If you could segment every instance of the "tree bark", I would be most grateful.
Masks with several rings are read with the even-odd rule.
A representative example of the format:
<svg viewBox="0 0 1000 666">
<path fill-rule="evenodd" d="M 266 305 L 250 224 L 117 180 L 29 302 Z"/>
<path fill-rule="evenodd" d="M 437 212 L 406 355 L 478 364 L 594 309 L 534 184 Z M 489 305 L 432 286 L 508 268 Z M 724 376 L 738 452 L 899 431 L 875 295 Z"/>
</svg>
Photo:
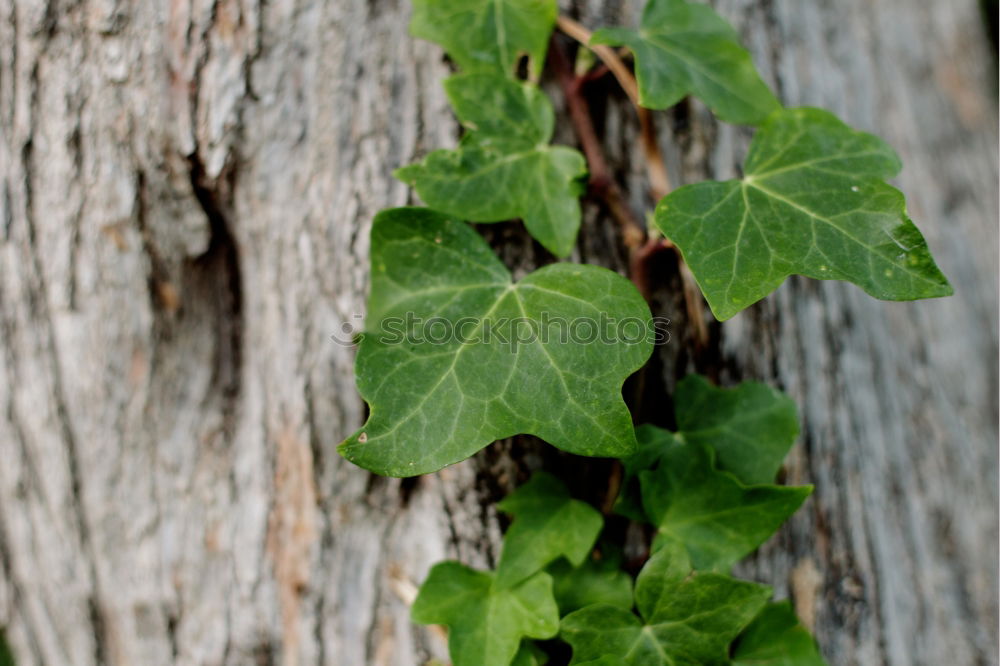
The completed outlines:
<svg viewBox="0 0 1000 666">
<path fill-rule="evenodd" d="M 473 459 L 417 480 L 377 479 L 339 459 L 334 446 L 365 418 L 352 378 L 353 350 L 331 339 L 364 310 L 369 224 L 376 211 L 411 200 L 390 170 L 455 141 L 457 130 L 439 84 L 449 69 L 437 48 L 407 36 L 408 3 L 398 0 L 178 0 L 144 3 L 115 0 L 2 0 L 0 15 L 0 623 L 20 665 L 245 664 L 416 665 L 447 654 L 439 633 L 409 623 L 407 601 L 432 562 L 451 556 L 483 568 L 492 564 L 502 529 L 491 503 L 540 464 L 573 465 L 599 481 L 602 463 L 570 461 L 527 437 L 494 445 Z M 740 569 L 792 599 L 833 664 L 996 664 L 997 591 L 997 139 L 995 66 L 975 2 L 719 0 L 714 4 L 738 26 L 764 74 L 788 105 L 825 105 L 853 125 L 881 134 L 897 147 L 907 167 L 898 182 L 957 296 L 913 305 L 874 302 L 852 286 L 792 279 L 770 298 L 712 332 L 710 349 L 693 353 L 670 256 L 657 260 L 654 308 L 674 321 L 673 339 L 655 355 L 641 412 L 643 419 L 669 422 L 668 390 L 686 371 L 705 371 L 725 383 L 751 377 L 786 388 L 801 406 L 804 432 L 785 469 L 788 482 L 814 482 L 817 493 L 783 531 Z M 669 169 L 676 183 L 733 176 L 746 149 L 749 131 L 720 125 L 696 102 L 657 116 Z M 637 215 L 650 208 L 633 114 L 612 84 L 601 81 L 587 88 L 607 152 Z M 625 270 L 617 230 L 597 204 L 588 201 L 577 259 Z M 549 260 L 513 223 L 483 229 L 516 272 Z M 640 2 L 581 1 L 562 7 L 590 25 L 637 22 Z M 558 140 L 576 141 L 564 118 Z"/>
</svg>

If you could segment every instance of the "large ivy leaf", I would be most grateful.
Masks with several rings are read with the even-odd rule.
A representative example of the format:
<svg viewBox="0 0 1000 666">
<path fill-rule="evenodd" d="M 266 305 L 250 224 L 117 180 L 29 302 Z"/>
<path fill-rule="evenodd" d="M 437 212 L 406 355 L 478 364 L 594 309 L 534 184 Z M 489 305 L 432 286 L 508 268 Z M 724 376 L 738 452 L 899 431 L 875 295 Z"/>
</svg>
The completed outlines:
<svg viewBox="0 0 1000 666">
<path fill-rule="evenodd" d="M 749 53 L 740 46 L 734 29 L 708 5 L 677 0 L 650 0 L 646 6 L 639 31 L 622 28 L 607 28 L 596 31 L 591 40 L 593 44 L 627 45 L 635 55 L 640 104 L 648 108 L 659 109 L 670 107 L 690 93 L 703 100 L 721 120 L 741 124 L 757 124 L 780 105 L 755 69 Z"/>
<path fill-rule="evenodd" d="M 634 336 L 636 328 L 649 330 L 650 311 L 633 285 L 616 273 L 594 266 L 554 263 L 515 283 L 483 239 L 469 226 L 428 209 L 404 208 L 384 211 L 377 216 L 371 231 L 371 289 L 366 332 L 360 342 L 356 363 L 357 385 L 372 411 L 366 424 L 339 446 L 341 454 L 358 465 L 383 475 L 408 476 L 426 473 L 466 458 L 491 442 L 520 433 L 531 433 L 566 451 L 580 455 L 617 457 L 630 454 L 637 448 L 630 415 L 621 395 L 622 382 L 648 359 L 653 347 L 648 335 Z"/>
<path fill-rule="evenodd" d="M 838 279 L 853 282 L 874 297 L 887 300 L 909 300 L 950 295 L 953 291 L 934 261 L 921 234 L 907 215 L 903 194 L 883 181 L 898 173 L 901 164 L 893 150 L 879 138 L 852 129 L 824 110 L 804 108 L 775 112 L 759 130 L 751 143 L 742 180 L 701 183 L 680 188 L 663 199 L 656 209 L 656 224 L 681 250 L 716 317 L 724 321 L 773 291 L 790 275 L 799 274 L 818 279 Z"/>
<path fill-rule="evenodd" d="M 731 472 L 746 484 L 772 483 L 785 456 L 798 435 L 799 423 L 795 402 L 778 390 L 757 382 L 745 382 L 732 389 L 717 388 L 701 375 L 689 375 L 679 382 L 674 397 L 678 432 L 686 442 L 708 446 L 715 452 L 718 468 Z"/>
<path fill-rule="evenodd" d="M 398 169 L 394 175 L 411 185 L 430 207 L 472 222 L 496 222 L 522 217 L 528 231 L 545 247 L 558 257 L 567 257 L 574 245 L 581 218 L 579 198 L 583 191 L 582 178 L 586 172 L 586 161 L 578 151 L 564 146 L 549 146 L 554 120 L 551 104 L 537 87 L 490 74 L 465 74 L 450 78 L 446 83 L 447 93 L 458 117 L 469 131 L 456 150 L 436 150 L 427 155 L 422 162 Z"/>
<path fill-rule="evenodd" d="M 542 572 L 513 587 L 505 588 L 495 585 L 493 573 L 473 570 L 457 562 L 447 561 L 434 566 L 422 586 L 411 610 L 413 621 L 422 624 L 441 624 L 449 627 L 449 650 L 454 666 L 508 666 L 518 652 L 521 639 L 525 637 L 543 639 L 550 638 L 558 632 L 558 612 L 552 593 L 552 582 L 549 575 Z"/>
<path fill-rule="evenodd" d="M 557 4 L 555 0 L 414 0 L 410 31 L 416 37 L 432 41 L 442 46 L 453 60 L 462 68 L 471 71 L 486 70 L 511 75 L 518 58 L 523 55 L 530 55 L 532 72 L 536 75 L 541 71 L 550 37 L 557 15 Z"/>
<path fill-rule="evenodd" d="M 497 568 L 497 585 L 511 586 L 534 574 L 562 556 L 575 566 L 581 565 L 589 554 L 603 525 L 602 514 L 587 503 L 572 499 L 564 484 L 549 473 L 536 473 L 531 480 L 516 490 L 497 505 L 501 511 L 515 516 L 515 520 L 505 534 L 503 548 Z"/>
<path fill-rule="evenodd" d="M 826 666 L 813 638 L 800 623 L 790 603 L 786 601 L 779 603 L 769 604 L 746 629 L 734 645 L 732 666 Z"/>
<path fill-rule="evenodd" d="M 563 619 L 559 635 L 573 647 L 573 664 L 602 663 L 601 658 L 616 657 L 620 666 L 710 666 L 728 664 L 727 649 L 729 644 L 763 607 L 772 592 L 767 587 L 712 573 L 693 573 L 682 547 L 666 546 L 655 553 L 640 573 L 636 583 L 635 602 L 642 619 L 623 609 L 608 605 L 592 605 L 570 614 Z"/>
<path fill-rule="evenodd" d="M 644 511 L 659 531 L 658 543 L 679 542 L 687 548 L 695 568 L 702 570 L 725 570 L 764 542 L 802 503 L 812 491 L 812 486 L 795 487 L 762 485 L 746 486 L 730 473 L 715 469 L 710 450 L 700 445 L 676 443 L 663 454 L 656 470 L 639 472 Z"/>
</svg>

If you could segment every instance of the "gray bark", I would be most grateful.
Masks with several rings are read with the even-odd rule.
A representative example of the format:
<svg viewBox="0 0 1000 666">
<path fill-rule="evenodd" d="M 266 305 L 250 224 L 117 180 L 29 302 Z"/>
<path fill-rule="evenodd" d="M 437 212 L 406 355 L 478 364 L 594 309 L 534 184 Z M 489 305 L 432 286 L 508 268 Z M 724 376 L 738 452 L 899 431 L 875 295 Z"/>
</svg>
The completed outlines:
<svg viewBox="0 0 1000 666">
<path fill-rule="evenodd" d="M 409 623 L 407 601 L 432 562 L 449 557 L 489 567 L 501 530 L 491 502 L 554 453 L 525 438 L 495 445 L 472 460 L 412 482 L 374 478 L 337 457 L 334 445 L 364 420 L 352 373 L 353 351 L 330 340 L 363 307 L 369 223 L 377 210 L 409 201 L 390 169 L 455 140 L 456 130 L 438 83 L 448 70 L 438 49 L 407 36 L 408 4 L 401 1 L 199 0 L 163 2 L 2 0 L 0 10 L 0 621 L 21 665 L 64 664 L 417 664 L 446 654 L 440 634 Z M 651 375 L 654 394 L 696 368 L 727 382 L 750 377 L 783 386 L 801 405 L 805 432 L 786 466 L 787 481 L 816 483 L 815 498 L 741 570 L 793 599 L 833 664 L 996 664 L 997 588 L 997 188 L 995 70 L 975 2 L 720 0 L 716 5 L 740 27 L 763 72 L 787 103 L 822 105 L 895 144 L 907 165 L 900 180 L 913 215 L 957 290 L 954 298 L 911 304 L 876 303 L 851 286 L 791 279 L 775 296 L 713 331 L 708 353 L 692 355 L 669 257 L 653 271 L 664 280 L 655 307 L 675 322 L 673 341 L 659 350 Z M 675 183 L 732 175 L 744 154 L 748 132 L 718 125 L 694 102 L 660 117 L 661 140 Z M 598 114 L 606 146 L 637 212 L 649 208 L 631 112 L 618 95 Z M 614 229 L 596 206 L 589 203 L 577 259 L 623 268 Z M 486 231 L 505 259 L 520 272 L 545 260 L 514 223 Z M 585 24 L 636 21 L 638 4 L 589 1 L 574 6 Z M 666 399 L 643 409 L 645 418 L 666 420 Z M 560 140 L 574 141 L 564 121 Z"/>
</svg>

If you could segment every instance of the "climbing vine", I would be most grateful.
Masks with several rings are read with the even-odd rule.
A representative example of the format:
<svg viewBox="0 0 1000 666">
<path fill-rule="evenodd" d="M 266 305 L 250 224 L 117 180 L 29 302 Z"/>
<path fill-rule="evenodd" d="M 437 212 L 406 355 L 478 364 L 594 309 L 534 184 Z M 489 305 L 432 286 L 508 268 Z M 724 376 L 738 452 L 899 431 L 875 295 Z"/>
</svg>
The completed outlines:
<svg viewBox="0 0 1000 666">
<path fill-rule="evenodd" d="M 649 0 L 638 29 L 608 27 L 593 32 L 558 14 L 555 0 L 414 0 L 411 32 L 441 45 L 459 71 L 444 82 L 446 94 L 465 132 L 457 148 L 435 151 L 395 172 L 428 206 L 381 211 L 371 230 L 371 287 L 365 333 L 358 340 L 356 382 L 371 411 L 367 423 L 339 447 L 345 458 L 375 473 L 401 477 L 429 473 L 469 457 L 495 440 L 528 433 L 572 454 L 621 459 L 618 496 L 604 512 L 573 496 L 558 477 L 540 471 L 497 506 L 512 518 L 494 571 L 479 571 L 449 560 L 432 568 L 411 609 L 415 622 L 446 625 L 455 666 L 538 665 L 571 653 L 572 665 L 824 664 L 814 642 L 787 602 L 773 603 L 769 587 L 730 576 L 732 566 L 767 540 L 805 500 L 812 489 L 775 484 L 784 457 L 798 435 L 798 413 L 788 396 L 752 381 L 726 390 L 695 374 L 679 382 L 674 397 L 676 431 L 634 424 L 621 387 L 644 366 L 663 333 L 645 300 L 649 287 L 642 262 L 658 248 L 678 251 L 690 311 L 698 311 L 697 287 L 718 319 L 726 320 L 774 291 L 790 275 L 849 281 L 880 300 L 908 300 L 949 295 L 952 291 L 907 213 L 903 194 L 887 183 L 901 168 L 895 152 L 879 138 L 853 129 L 825 110 L 783 107 L 760 77 L 732 27 L 706 4 L 681 0 Z M 652 189 L 659 199 L 648 229 L 633 219 L 593 145 L 593 132 L 567 70 L 613 73 L 637 108 Z M 649 109 L 667 109 L 689 95 L 699 98 L 720 120 L 756 128 L 739 180 L 690 184 L 672 191 L 659 155 Z M 519 218 L 536 241 L 558 258 L 570 256 L 581 224 L 580 201 L 588 172 L 632 252 L 631 281 L 603 267 L 557 262 L 516 280 L 468 222 L 489 223 Z M 552 104 L 538 85 L 551 35 L 557 27 L 598 56 L 568 64 L 563 53 L 551 54 L 583 152 L 551 143 L 555 120 Z M 609 511 L 642 525 L 651 536 L 646 561 L 629 564 L 604 521 Z"/>
</svg>

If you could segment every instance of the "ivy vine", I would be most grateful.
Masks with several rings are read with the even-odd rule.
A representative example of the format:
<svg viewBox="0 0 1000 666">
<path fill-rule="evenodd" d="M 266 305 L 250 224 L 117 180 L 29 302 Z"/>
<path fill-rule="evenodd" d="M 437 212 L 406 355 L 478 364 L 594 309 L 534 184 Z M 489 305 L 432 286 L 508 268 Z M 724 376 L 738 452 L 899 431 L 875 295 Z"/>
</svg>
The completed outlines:
<svg viewBox="0 0 1000 666">
<path fill-rule="evenodd" d="M 658 249 L 676 249 L 688 285 L 697 285 L 716 318 L 726 320 L 771 293 L 790 275 L 849 281 L 880 300 L 909 300 L 949 295 L 952 291 L 907 212 L 903 195 L 887 183 L 901 167 L 890 146 L 817 108 L 783 108 L 758 73 L 732 27 L 706 4 L 684 0 L 649 0 L 638 29 L 610 27 L 591 32 L 558 12 L 555 0 L 414 0 L 411 33 L 441 45 L 459 70 L 443 86 L 465 133 L 456 149 L 434 151 L 396 173 L 429 207 L 388 209 L 377 216 L 371 230 L 371 286 L 365 332 L 358 340 L 357 385 L 372 411 L 366 424 L 339 447 L 345 458 L 375 473 L 400 477 L 428 473 L 465 459 L 497 439 L 530 433 L 569 453 L 621 459 L 621 484 L 611 511 L 645 527 L 651 536 L 647 561 L 631 567 L 604 526 L 606 513 L 573 496 L 559 478 L 540 471 L 497 506 L 511 518 L 495 571 L 478 571 L 452 560 L 433 567 L 411 607 L 416 623 L 446 625 L 455 666 L 543 665 L 553 655 L 572 653 L 572 665 L 817 665 L 825 662 L 788 602 L 772 602 L 769 587 L 730 576 L 732 566 L 767 540 L 813 490 L 774 483 L 800 428 L 795 405 L 781 392 L 751 381 L 725 390 L 696 375 L 680 381 L 674 396 L 676 432 L 647 425 L 634 426 L 621 387 L 650 357 L 659 331 L 644 297 L 649 292 L 641 262 Z M 670 192 L 648 110 L 669 108 L 688 95 L 698 97 L 721 121 L 756 126 L 740 180 L 690 184 Z M 613 73 L 639 112 L 652 190 L 660 199 L 648 229 L 633 219 L 595 146 L 572 70 Z M 581 223 L 580 201 L 589 171 L 591 188 L 602 194 L 632 253 L 632 281 L 598 266 L 555 262 L 516 281 L 468 222 L 486 223 L 520 219 L 532 237 L 559 259 L 570 255 Z M 551 144 L 555 120 L 552 104 L 537 85 L 555 27 L 594 51 L 603 63 L 552 54 L 583 151 Z M 631 69 L 612 47 L 626 47 L 633 56 Z M 702 308 L 688 292 L 689 312 Z"/>
</svg>

